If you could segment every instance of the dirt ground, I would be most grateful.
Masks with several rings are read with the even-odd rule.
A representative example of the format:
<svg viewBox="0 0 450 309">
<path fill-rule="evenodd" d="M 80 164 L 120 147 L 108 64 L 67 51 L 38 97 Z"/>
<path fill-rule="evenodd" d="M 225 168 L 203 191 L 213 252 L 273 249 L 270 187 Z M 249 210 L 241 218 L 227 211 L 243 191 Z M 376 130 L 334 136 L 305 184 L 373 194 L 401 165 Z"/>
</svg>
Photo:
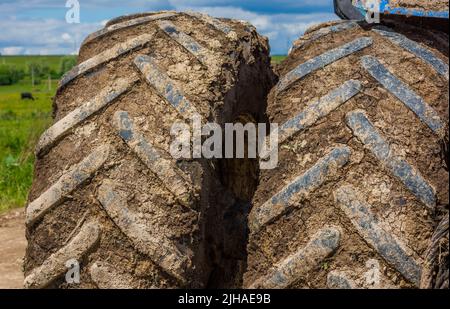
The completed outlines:
<svg viewBox="0 0 450 309">
<path fill-rule="evenodd" d="M 26 247 L 24 216 L 24 209 L 17 209 L 0 215 L 0 289 L 22 288 L 24 279 L 22 269 L 22 263 Z"/>
</svg>

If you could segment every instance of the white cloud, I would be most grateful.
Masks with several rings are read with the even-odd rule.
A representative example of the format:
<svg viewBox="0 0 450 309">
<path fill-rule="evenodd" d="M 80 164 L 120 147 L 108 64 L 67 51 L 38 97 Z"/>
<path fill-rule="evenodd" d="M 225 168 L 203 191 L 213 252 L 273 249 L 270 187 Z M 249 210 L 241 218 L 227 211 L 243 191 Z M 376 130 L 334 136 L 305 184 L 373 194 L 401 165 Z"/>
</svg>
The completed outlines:
<svg viewBox="0 0 450 309">
<path fill-rule="evenodd" d="M 61 38 L 65 41 L 71 41 L 72 38 L 70 34 L 67 33 L 63 33 L 61 36 Z"/>
<path fill-rule="evenodd" d="M 103 27 L 98 23 L 67 24 L 64 20 L 46 19 L 33 19 L 27 20 L 7 18 L 5 19 L 0 19 L 0 29 L 8 29 L 10 30 L 0 32 L 0 46 L 22 46 L 22 50 L 16 50 L 18 54 L 70 54 L 78 51 L 79 46 L 84 38 L 89 34 Z"/>
<path fill-rule="evenodd" d="M 23 52 L 24 48 L 19 46 L 12 46 L 8 47 L 5 47 L 1 49 L 1 54 L 4 55 L 14 55 L 21 54 Z"/>
<path fill-rule="evenodd" d="M 81 9 L 85 8 L 86 9 L 114 8 L 131 7 L 159 10 L 170 5 L 169 0 L 130 0 L 125 3 L 123 1 L 111 0 L 79 0 Z M 35 9 L 58 9 L 65 8 L 66 0 L 0 0 L 0 12 L 7 14 L 16 13 L 23 11 Z"/>
<path fill-rule="evenodd" d="M 188 1 L 174 0 L 157 0 L 153 1 L 137 0 L 130 0 L 125 6 L 122 1 L 100 0 L 95 1 L 81 0 L 82 17 L 83 9 L 93 11 L 101 7 L 109 9 L 114 8 L 116 12 L 128 13 L 130 7 L 139 8 L 135 11 L 143 11 L 159 9 L 174 9 L 180 11 L 192 10 L 204 12 L 213 16 L 246 20 L 253 24 L 261 34 L 269 36 L 273 54 L 285 54 L 294 40 L 298 38 L 310 25 L 338 18 L 332 13 L 311 13 L 299 14 L 297 9 L 291 11 L 295 13 L 274 13 L 270 10 L 266 12 L 258 7 L 259 2 L 265 8 L 275 5 L 268 2 L 252 0 L 244 3 L 236 0 L 192 0 Z M 8 29 L 8 31 L 0 31 L 0 48 L 24 54 L 67 54 L 76 52 L 83 39 L 90 33 L 103 27 L 106 22 L 103 18 L 91 23 L 67 24 L 63 19 L 47 18 L 25 18 L 22 12 L 36 8 L 41 9 L 62 8 L 65 4 L 65 0 L 0 0 L 0 29 Z M 303 6 L 316 7 L 331 5 L 332 0 L 308 0 L 304 1 L 288 0 L 280 0 L 277 5 L 284 8 L 283 12 L 288 8 L 298 8 Z"/>
<path fill-rule="evenodd" d="M 190 1 L 182 0 L 167 0 L 171 5 L 175 7 L 181 7 L 187 5 L 191 7 L 202 7 L 211 6 L 222 7 L 226 6 L 233 7 L 242 7 L 248 10 L 257 11 L 266 8 L 272 8 L 272 11 L 286 10 L 304 8 L 308 7 L 309 8 L 327 7 L 332 6 L 332 0 L 279 0 L 275 1 L 271 0 L 244 0 L 246 1 L 238 0 L 188 0 Z"/>
</svg>

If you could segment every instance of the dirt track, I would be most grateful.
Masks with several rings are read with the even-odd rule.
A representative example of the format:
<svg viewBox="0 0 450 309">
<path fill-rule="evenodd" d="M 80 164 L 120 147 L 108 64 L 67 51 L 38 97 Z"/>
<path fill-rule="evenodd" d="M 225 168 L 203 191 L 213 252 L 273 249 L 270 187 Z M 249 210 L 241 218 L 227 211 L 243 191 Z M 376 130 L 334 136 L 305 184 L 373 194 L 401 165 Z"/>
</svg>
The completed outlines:
<svg viewBox="0 0 450 309">
<path fill-rule="evenodd" d="M 22 288 L 23 284 L 22 261 L 25 252 L 26 244 L 24 218 L 24 209 L 17 209 L 0 215 L 0 289 L 11 288 Z"/>
</svg>

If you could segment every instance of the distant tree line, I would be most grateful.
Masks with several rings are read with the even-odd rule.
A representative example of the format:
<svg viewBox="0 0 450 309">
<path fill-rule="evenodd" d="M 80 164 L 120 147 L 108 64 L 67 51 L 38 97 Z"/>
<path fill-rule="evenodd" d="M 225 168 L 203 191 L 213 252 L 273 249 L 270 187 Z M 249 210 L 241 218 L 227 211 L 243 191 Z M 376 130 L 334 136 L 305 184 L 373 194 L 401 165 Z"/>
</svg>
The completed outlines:
<svg viewBox="0 0 450 309">
<path fill-rule="evenodd" d="M 25 74 L 23 70 L 24 69 L 18 69 L 11 65 L 4 64 L 0 65 L 0 85 L 10 85 L 16 83 L 20 80 L 24 78 Z"/>
<path fill-rule="evenodd" d="M 41 63 L 33 62 L 27 64 L 27 71 L 14 65 L 8 64 L 0 64 L 0 85 L 11 85 L 25 79 L 33 79 L 35 84 L 39 84 L 42 79 L 46 80 L 50 77 L 52 79 L 60 79 L 62 75 L 69 71 L 72 67 L 76 65 L 76 59 L 73 57 L 63 57 L 60 62 L 58 70 L 52 69 L 47 65 Z"/>
</svg>

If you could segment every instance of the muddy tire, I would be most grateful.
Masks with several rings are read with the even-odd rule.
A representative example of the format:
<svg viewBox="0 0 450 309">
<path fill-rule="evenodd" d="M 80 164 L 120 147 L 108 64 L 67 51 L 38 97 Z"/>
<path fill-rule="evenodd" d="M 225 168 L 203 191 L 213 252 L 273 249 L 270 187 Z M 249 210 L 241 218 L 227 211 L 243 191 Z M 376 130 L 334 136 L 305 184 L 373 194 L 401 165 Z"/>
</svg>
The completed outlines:
<svg viewBox="0 0 450 309">
<path fill-rule="evenodd" d="M 277 168 L 261 172 L 249 219 L 248 263 L 243 286 L 253 288 L 396 288 L 419 287 L 426 253 L 435 228 L 442 217 L 448 216 L 448 175 L 441 153 L 441 141 L 448 138 L 448 47 L 441 50 L 435 38 L 443 35 L 411 27 L 403 28 L 393 24 L 386 28 L 345 21 L 315 28 L 296 42 L 288 58 L 279 67 L 280 79 L 269 95 L 268 114 L 270 122 L 279 124 L 278 134 L 280 142 L 279 161 Z"/>
<path fill-rule="evenodd" d="M 250 114 L 258 122 L 264 117 L 266 96 L 273 84 L 267 40 L 257 34 L 254 28 L 239 21 L 214 19 L 206 15 L 169 12 L 158 12 L 118 18 L 104 29 L 89 36 L 81 47 L 78 65 L 62 78 L 54 103 L 54 124 L 42 135 L 36 150 L 37 159 L 34 180 L 26 212 L 28 246 L 24 266 L 26 288 L 56 287 L 69 288 L 134 288 L 207 287 L 215 262 L 207 243 L 211 240 L 204 220 L 213 212 L 230 207 L 235 202 L 233 194 L 221 184 L 217 162 L 198 159 L 173 159 L 170 153 L 170 130 L 173 123 L 183 121 L 189 125 L 191 116 L 198 113 L 204 121 L 231 122 L 242 114 Z M 231 257 L 230 265 L 239 265 L 245 257 Z M 79 266 L 80 282 L 74 281 Z M 230 286 L 237 284 L 229 277 Z"/>
</svg>

